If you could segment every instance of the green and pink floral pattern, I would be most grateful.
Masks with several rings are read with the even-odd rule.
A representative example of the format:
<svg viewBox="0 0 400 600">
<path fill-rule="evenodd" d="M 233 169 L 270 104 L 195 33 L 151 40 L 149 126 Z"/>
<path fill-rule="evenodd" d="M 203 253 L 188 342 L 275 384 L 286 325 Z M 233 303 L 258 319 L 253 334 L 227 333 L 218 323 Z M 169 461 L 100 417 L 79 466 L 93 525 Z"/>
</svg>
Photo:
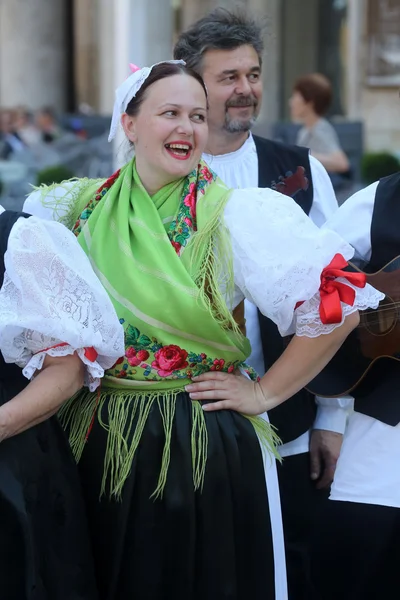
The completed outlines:
<svg viewBox="0 0 400 600">
<path fill-rule="evenodd" d="M 184 248 L 187 244 L 193 232 L 197 231 L 196 212 L 196 206 L 199 199 L 199 195 L 204 195 L 207 188 L 218 176 L 206 166 L 200 166 L 189 174 L 184 187 L 182 200 L 179 208 L 177 218 L 172 222 L 168 232 L 169 238 L 177 254 L 180 255 Z"/>
<path fill-rule="evenodd" d="M 155 338 L 150 338 L 142 333 L 135 327 L 128 325 L 125 331 L 125 356 L 120 358 L 108 374 L 118 378 L 134 378 L 138 368 L 142 370 L 144 379 L 157 381 L 161 378 L 180 379 L 188 379 L 209 371 L 219 371 L 232 373 L 241 367 L 254 380 L 258 379 L 257 375 L 253 369 L 241 361 L 228 362 L 221 358 L 210 357 L 203 353 L 199 354 L 188 351 L 176 345 L 163 345 Z M 120 323 L 124 323 L 123 318 Z"/>
</svg>

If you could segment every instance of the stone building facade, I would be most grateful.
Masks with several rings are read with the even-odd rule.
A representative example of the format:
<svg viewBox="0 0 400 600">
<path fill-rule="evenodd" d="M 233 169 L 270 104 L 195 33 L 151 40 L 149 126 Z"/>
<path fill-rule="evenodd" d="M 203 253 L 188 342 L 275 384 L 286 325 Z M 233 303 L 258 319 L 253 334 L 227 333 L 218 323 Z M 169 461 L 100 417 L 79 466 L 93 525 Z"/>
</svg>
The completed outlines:
<svg viewBox="0 0 400 600">
<path fill-rule="evenodd" d="M 239 3 L 234 0 L 77 0 L 0 0 L 0 106 L 26 105 L 32 108 L 50 104 L 60 111 L 72 111 L 85 103 L 101 114 L 110 114 L 113 102 L 113 89 L 127 76 L 127 63 L 149 64 L 171 56 L 173 42 L 178 31 L 216 6 L 234 7 Z M 369 76 L 371 43 L 371 17 L 381 12 L 383 25 L 395 21 L 397 5 L 400 32 L 400 0 L 271 0 L 241 0 L 244 5 L 266 22 L 266 51 L 263 70 L 265 98 L 258 129 L 267 135 L 272 122 L 288 117 L 287 102 L 293 82 L 298 75 L 317 70 L 325 72 L 333 81 L 335 90 L 334 112 L 342 117 L 365 121 L 366 148 L 400 151 L 400 101 L 396 84 L 383 78 L 375 77 L 373 85 Z M 395 62 L 400 54 L 399 34 L 389 29 L 387 35 L 391 59 Z"/>
</svg>

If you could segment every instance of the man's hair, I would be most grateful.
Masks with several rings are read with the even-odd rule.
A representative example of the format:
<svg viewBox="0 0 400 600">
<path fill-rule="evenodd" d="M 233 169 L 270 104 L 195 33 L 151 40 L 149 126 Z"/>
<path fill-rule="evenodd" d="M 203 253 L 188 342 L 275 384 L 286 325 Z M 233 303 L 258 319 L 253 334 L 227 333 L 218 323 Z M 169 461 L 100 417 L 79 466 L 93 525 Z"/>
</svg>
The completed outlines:
<svg viewBox="0 0 400 600">
<path fill-rule="evenodd" d="M 238 9 L 232 12 L 222 8 L 217 8 L 196 22 L 180 35 L 174 49 L 174 58 L 184 60 L 188 67 L 200 72 L 202 60 L 205 53 L 210 50 L 232 50 L 244 45 L 252 46 L 258 55 L 261 64 L 264 47 L 263 34 L 263 25 L 247 15 L 243 9 Z"/>
<path fill-rule="evenodd" d="M 317 115 L 322 116 L 328 111 L 332 101 L 332 87 L 330 82 L 324 75 L 317 73 L 313 73 L 301 77 L 297 79 L 293 87 L 293 90 L 301 94 L 306 102 L 311 102 Z"/>
</svg>

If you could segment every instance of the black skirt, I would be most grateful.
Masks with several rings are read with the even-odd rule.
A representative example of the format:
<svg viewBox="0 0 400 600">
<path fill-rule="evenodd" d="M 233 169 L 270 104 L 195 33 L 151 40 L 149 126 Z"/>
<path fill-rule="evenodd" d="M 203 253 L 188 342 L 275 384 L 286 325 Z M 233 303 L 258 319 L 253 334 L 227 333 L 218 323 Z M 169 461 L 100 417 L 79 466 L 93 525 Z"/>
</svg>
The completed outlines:
<svg viewBox="0 0 400 600">
<path fill-rule="evenodd" d="M 157 403 L 153 405 L 120 499 L 110 499 L 109 495 L 100 496 L 108 434 L 96 418 L 79 464 L 79 468 L 87 508 L 100 600 L 275 600 L 274 569 L 270 518 L 262 454 L 258 439 L 250 422 L 238 413 L 227 411 L 205 414 L 208 433 L 208 455 L 203 490 L 194 491 L 191 451 L 192 413 L 188 394 L 180 394 L 177 399 L 171 442 L 171 456 L 166 485 L 161 499 L 150 498 L 157 486 L 165 438 L 161 415 Z M 107 425 L 107 400 L 101 407 L 101 420 Z"/>
<path fill-rule="evenodd" d="M 53 418 L 0 444 L 0 600 L 97 600 L 97 593 L 85 512 L 77 469 L 64 432 L 56 419 Z M 0 405 L 22 390 L 26 382 L 18 368 L 12 365 L 6 365 L 0 358 Z"/>
</svg>

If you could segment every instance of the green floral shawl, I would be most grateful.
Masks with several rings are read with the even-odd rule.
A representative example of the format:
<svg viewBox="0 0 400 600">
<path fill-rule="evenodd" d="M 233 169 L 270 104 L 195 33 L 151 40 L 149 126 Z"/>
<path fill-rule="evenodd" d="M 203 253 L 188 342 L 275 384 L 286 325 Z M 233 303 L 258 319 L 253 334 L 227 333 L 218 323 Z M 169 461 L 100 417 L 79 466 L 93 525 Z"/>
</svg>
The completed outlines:
<svg viewBox="0 0 400 600">
<path fill-rule="evenodd" d="M 161 494 L 166 480 L 169 461 L 169 445 L 176 398 L 193 376 L 211 370 L 233 371 L 240 367 L 248 369 L 244 362 L 250 352 L 249 342 L 241 333 L 227 306 L 225 298 L 233 298 L 232 252 L 228 233 L 223 225 L 222 215 L 230 191 L 203 162 L 185 178 L 167 185 L 151 198 L 141 183 L 133 160 L 100 187 L 87 203 L 86 191 L 82 211 L 74 226 L 74 230 L 96 273 L 110 296 L 125 331 L 126 353 L 106 374 L 101 395 L 81 393 L 60 414 L 71 435 L 71 443 L 77 457 L 81 455 L 92 415 L 96 412 L 101 422 L 103 407 L 107 401 L 107 421 L 103 424 L 109 431 L 109 447 L 106 455 L 103 492 L 109 483 L 111 494 L 120 494 L 151 407 L 157 401 L 165 424 L 166 444 L 156 496 Z M 201 487 L 205 475 L 207 436 L 204 414 L 199 403 L 193 402 L 193 435 L 192 452 L 195 488 Z M 273 447 L 274 435 L 264 420 L 251 419 L 257 431 Z M 133 434 L 130 426 L 134 415 L 139 415 Z"/>
</svg>

